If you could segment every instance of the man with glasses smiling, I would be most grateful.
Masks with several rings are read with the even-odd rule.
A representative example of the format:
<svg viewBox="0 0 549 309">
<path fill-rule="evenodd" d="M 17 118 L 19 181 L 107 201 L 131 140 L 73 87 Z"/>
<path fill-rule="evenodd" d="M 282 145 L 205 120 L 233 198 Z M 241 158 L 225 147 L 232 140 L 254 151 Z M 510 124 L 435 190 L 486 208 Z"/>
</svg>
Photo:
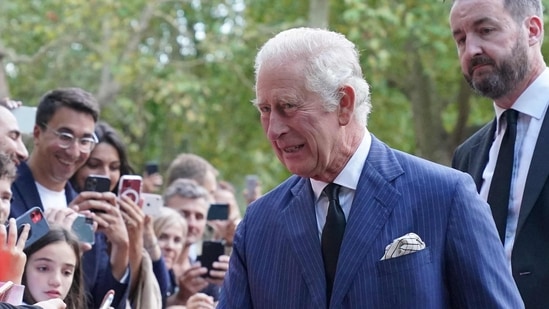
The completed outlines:
<svg viewBox="0 0 549 309">
<path fill-rule="evenodd" d="M 98 141 L 94 133 L 92 136 L 86 136 L 79 138 L 75 137 L 73 134 L 66 132 L 62 132 L 49 128 L 46 124 L 42 124 L 43 127 L 50 130 L 57 136 L 58 140 L 58 144 L 60 148 L 66 149 L 70 148 L 76 142 L 80 151 L 86 153 L 90 153 L 93 149 L 95 145 Z"/>
<path fill-rule="evenodd" d="M 18 177 L 12 186 L 13 196 L 10 215 L 15 218 L 34 206 L 41 206 L 49 222 L 54 222 L 70 229 L 79 212 L 91 217 L 97 224 L 97 232 L 95 236 L 95 244 L 81 257 L 84 269 L 85 289 L 89 308 L 98 308 L 105 294 L 111 289 L 115 290 L 114 308 L 125 308 L 128 293 L 129 271 L 128 265 L 129 253 L 129 240 L 120 211 L 117 205 L 116 196 L 112 193 L 84 192 L 77 194 L 68 181 L 73 175 L 87 160 L 97 141 L 94 130 L 99 114 L 99 106 L 96 100 L 90 93 L 78 88 L 62 88 L 47 92 L 41 99 L 37 109 L 35 125 L 33 131 L 34 147 L 27 161 L 18 165 Z M 90 210 L 99 210 L 92 214 Z M 107 240 L 110 248 L 107 250 Z"/>
</svg>

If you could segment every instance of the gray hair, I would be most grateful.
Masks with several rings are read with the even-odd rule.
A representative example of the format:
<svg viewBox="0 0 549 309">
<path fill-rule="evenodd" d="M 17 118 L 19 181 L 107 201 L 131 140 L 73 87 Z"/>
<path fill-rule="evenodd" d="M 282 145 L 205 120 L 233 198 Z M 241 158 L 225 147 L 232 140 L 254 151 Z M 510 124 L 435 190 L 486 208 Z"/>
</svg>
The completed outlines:
<svg viewBox="0 0 549 309">
<path fill-rule="evenodd" d="M 167 188 L 164 193 L 163 198 L 164 201 L 168 201 L 171 197 L 178 196 L 184 198 L 196 199 L 203 198 L 209 200 L 210 195 L 206 189 L 201 186 L 195 181 L 191 179 L 179 178 L 172 182 Z"/>
<path fill-rule="evenodd" d="M 265 43 L 256 56 L 255 67 L 256 83 L 260 71 L 264 63 L 271 65 L 279 66 L 292 61 L 299 61 L 304 64 L 304 77 L 307 90 L 319 94 L 324 100 L 324 106 L 327 111 L 334 111 L 343 95 L 341 88 L 347 84 L 355 90 L 355 119 L 364 126 L 367 124 L 367 117 L 371 110 L 369 86 L 362 74 L 359 59 L 359 53 L 355 45 L 342 34 L 322 29 L 304 28 L 295 28 L 281 32 Z"/>
</svg>

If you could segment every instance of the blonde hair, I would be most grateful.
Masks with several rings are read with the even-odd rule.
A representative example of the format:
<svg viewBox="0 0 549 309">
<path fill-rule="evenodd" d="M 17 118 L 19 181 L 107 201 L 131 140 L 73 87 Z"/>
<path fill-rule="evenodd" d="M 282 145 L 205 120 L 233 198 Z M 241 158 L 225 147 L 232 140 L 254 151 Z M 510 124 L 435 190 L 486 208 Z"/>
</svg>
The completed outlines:
<svg viewBox="0 0 549 309">
<path fill-rule="evenodd" d="M 156 236 L 159 237 L 160 235 L 166 227 L 173 225 L 179 226 L 181 229 L 181 235 L 183 239 L 187 239 L 188 225 L 184 217 L 175 210 L 171 208 L 167 207 L 162 207 L 159 212 L 158 215 L 154 218 L 153 227 Z"/>
</svg>

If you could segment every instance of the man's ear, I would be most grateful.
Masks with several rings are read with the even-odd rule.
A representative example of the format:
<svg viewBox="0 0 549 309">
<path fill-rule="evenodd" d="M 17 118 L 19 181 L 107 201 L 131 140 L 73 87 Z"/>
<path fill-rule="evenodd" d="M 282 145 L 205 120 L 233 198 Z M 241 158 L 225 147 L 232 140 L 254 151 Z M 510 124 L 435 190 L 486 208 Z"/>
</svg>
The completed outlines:
<svg viewBox="0 0 549 309">
<path fill-rule="evenodd" d="M 40 140 L 40 138 L 43 133 L 39 125 L 35 124 L 33 130 L 33 138 L 35 143 Z"/>
<path fill-rule="evenodd" d="M 353 116 L 355 107 L 355 92 L 353 88 L 348 85 L 344 85 L 346 86 L 341 87 L 339 91 L 341 95 L 341 98 L 339 102 L 338 116 L 339 118 L 339 124 L 343 126 L 348 125 L 351 120 Z"/>
<path fill-rule="evenodd" d="M 537 16 L 531 16 L 525 20 L 525 25 L 527 29 L 529 37 L 529 45 L 531 46 L 536 44 L 540 44 L 541 46 L 541 42 L 543 38 L 543 23 L 541 19 Z"/>
</svg>

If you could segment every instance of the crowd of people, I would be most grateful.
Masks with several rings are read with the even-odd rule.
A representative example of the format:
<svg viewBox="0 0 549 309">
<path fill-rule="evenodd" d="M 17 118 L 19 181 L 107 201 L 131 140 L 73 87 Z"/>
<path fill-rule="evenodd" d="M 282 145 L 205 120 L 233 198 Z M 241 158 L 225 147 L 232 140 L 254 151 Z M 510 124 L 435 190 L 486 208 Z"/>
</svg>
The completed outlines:
<svg viewBox="0 0 549 309">
<path fill-rule="evenodd" d="M 165 175 L 134 170 L 120 134 L 100 118 L 99 104 L 91 94 L 80 88 L 60 88 L 46 92 L 38 103 L 31 153 L 25 148 L 17 122 L 10 110 L 21 103 L 6 100 L 0 107 L 0 303 L 0 308 L 140 309 L 171 308 L 450 308 L 548 308 L 549 302 L 542 295 L 549 283 L 549 224 L 549 166 L 547 162 L 549 133 L 549 72 L 540 49 L 544 34 L 541 0 L 453 0 L 450 13 L 450 25 L 464 77 L 477 93 L 492 99 L 496 117 L 456 149 L 452 169 L 390 148 L 369 131 L 367 121 L 372 108 L 369 83 L 364 79 L 356 46 L 340 33 L 322 29 L 295 28 L 279 32 L 261 47 L 255 60 L 255 106 L 259 112 L 262 128 L 278 159 L 293 175 L 265 195 L 253 189 L 245 215 L 241 217 L 233 185 L 220 179 L 218 170 L 202 157 L 187 152 L 172 160 Z M 150 215 L 143 208 L 144 199 L 133 199 L 118 187 L 126 175 L 143 174 L 143 193 L 161 194 L 163 206 Z M 110 185 L 100 192 L 87 188 L 89 176 L 104 176 Z M 80 221 L 91 230 L 91 237 L 83 239 Z M 19 228 L 17 220 L 30 213 L 34 215 Z"/>
<path fill-rule="evenodd" d="M 0 188 L 2 192 L 0 220 L 9 222 L 9 228 L 0 227 L 0 243 L 6 246 L 0 254 L 10 256 L 8 263 L 19 266 L 11 269 L 11 273 L 0 272 L 0 281 L 15 283 L 5 294 L 12 295 L 19 293 L 24 304 L 36 304 L 44 308 L 99 308 L 107 295 L 113 293 L 112 308 L 214 308 L 228 265 L 229 256 L 221 254 L 210 270 L 202 266 L 198 260 L 202 240 L 216 240 L 223 243 L 229 255 L 235 226 L 240 218 L 240 211 L 233 193 L 225 188 L 219 188 L 222 199 L 216 201 L 218 172 L 207 160 L 195 154 L 181 154 L 171 164 L 167 174 L 168 182 L 163 193 L 156 185 L 142 185 L 143 193 L 163 194 L 164 207 L 155 215 L 145 215 L 142 209 L 143 200 L 136 202 L 126 195 L 117 194 L 122 176 L 136 174 L 129 160 L 125 146 L 119 133 L 108 124 L 98 120 L 99 110 L 97 102 L 91 94 L 80 88 L 61 88 L 47 92 L 41 99 L 37 108 L 32 150 L 29 154 L 22 140 L 16 119 L 7 107 L 14 102 L 7 102 L 0 106 L 0 127 L 7 130 L 2 140 Z M 18 231 L 13 221 L 38 205 L 49 225 L 49 232 L 30 245 L 25 246 L 30 226 Z M 76 221 L 84 216 L 94 232 L 93 241 L 83 242 L 75 231 Z M 104 192 L 89 191 L 85 183 L 89 176 L 107 177 L 111 186 Z M 227 220 L 207 220 L 209 205 L 217 202 L 227 204 Z M 143 174 L 143 184 L 157 182 L 159 175 Z M 62 300 L 63 305 L 50 299 Z"/>
</svg>

